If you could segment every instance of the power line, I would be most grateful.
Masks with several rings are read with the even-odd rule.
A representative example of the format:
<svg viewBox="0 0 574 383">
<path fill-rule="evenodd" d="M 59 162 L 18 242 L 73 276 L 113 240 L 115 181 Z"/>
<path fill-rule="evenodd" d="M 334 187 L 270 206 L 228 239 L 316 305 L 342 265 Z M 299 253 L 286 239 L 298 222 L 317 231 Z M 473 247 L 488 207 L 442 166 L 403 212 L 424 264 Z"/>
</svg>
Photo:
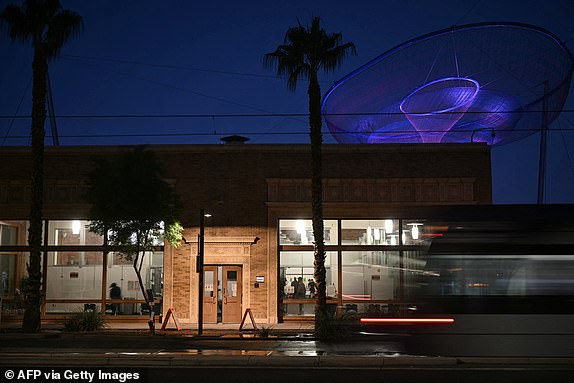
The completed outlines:
<svg viewBox="0 0 574 383">
<path fill-rule="evenodd" d="M 107 115 L 103 114 L 81 115 L 66 115 L 46 116 L 64 119 L 129 119 L 152 118 L 243 118 L 276 117 L 309 117 L 309 113 L 253 113 L 249 114 L 127 114 Z M 362 113 L 323 113 L 322 117 L 334 117 L 371 116 L 386 116 L 405 115 L 401 112 L 366 112 Z M 496 114 L 519 114 L 546 113 L 573 113 L 574 109 L 566 109 L 564 110 L 536 110 L 518 111 L 514 110 L 510 111 L 496 111 Z M 32 115 L 0 115 L 0 119 L 30 119 Z M 432 114 L 432 111 L 416 111 L 408 114 L 418 115 L 427 114 Z M 468 111 L 464 114 L 475 114 L 479 115 L 492 113 L 490 112 L 474 111 Z M 454 112 L 441 112 L 441 115 L 458 114 L 461 112 L 452 111 Z"/>
<path fill-rule="evenodd" d="M 467 16 L 474 10 L 481 1 L 482 0 L 477 0 L 460 18 L 456 21 L 455 25 L 457 25 Z"/>
<path fill-rule="evenodd" d="M 266 75 L 254 73 L 222 70 L 218 70 L 196 67 L 183 66 L 167 64 L 160 64 L 129 60 L 110 58 L 88 56 L 74 55 L 61 55 L 62 58 L 91 60 L 116 63 L 139 65 L 158 68 L 182 70 L 189 71 L 209 73 L 230 75 L 250 77 L 270 79 L 285 81 L 283 79 L 277 76 Z M 321 83 L 331 83 L 334 81 L 318 81 Z"/>
<path fill-rule="evenodd" d="M 280 79 L 276 76 L 265 75 L 253 73 L 218 70 L 194 67 L 149 63 L 138 61 L 109 58 L 74 55 L 62 55 L 63 58 L 80 59 L 100 61 L 116 63 L 139 65 L 158 68 L 182 70 L 200 72 L 241 76 L 274 79 Z"/>
<path fill-rule="evenodd" d="M 32 76 L 30 76 L 25 89 L 20 99 L 15 112 L 15 116 L 18 113 L 26 95 L 30 86 L 32 82 Z M 7 130 L 2 142 L 2 146 L 4 144 L 13 126 L 14 122 L 17 118 L 13 118 L 10 123 Z"/>
<path fill-rule="evenodd" d="M 224 135 L 213 132 L 204 132 L 200 133 L 197 132 L 193 133 L 123 133 L 101 134 L 69 135 L 60 134 L 59 137 L 68 138 L 95 138 L 128 137 L 174 137 L 197 136 L 217 136 Z M 277 136 L 286 135 L 308 135 L 309 131 L 283 131 L 279 132 L 226 132 L 225 135 L 273 135 Z M 395 131 L 391 132 L 379 132 L 369 133 L 370 136 L 376 135 L 381 136 L 391 136 L 406 133 L 413 133 L 413 131 Z M 541 129 L 516 129 L 509 132 L 539 132 Z M 550 133 L 570 131 L 574 131 L 574 127 L 569 129 L 551 130 L 547 130 Z M 353 132 L 337 132 L 336 135 L 353 135 L 358 134 Z M 458 130 L 453 133 L 471 133 L 475 130 Z M 433 131 L 425 131 L 425 133 L 446 133 L 443 131 L 435 130 Z M 10 136 L 11 139 L 27 138 L 29 136 L 25 136 Z M 330 134 L 330 131 L 322 131 L 323 134 Z M 50 137 L 48 134 L 46 137 Z M 501 131 L 505 130 L 497 130 Z"/>
<path fill-rule="evenodd" d="M 259 108 L 244 104 L 229 100 L 219 97 L 206 94 L 186 88 L 165 83 L 158 81 L 136 76 L 130 73 L 127 73 L 104 67 L 100 66 L 90 63 L 80 62 L 69 58 L 63 57 L 65 60 L 78 62 L 84 65 L 95 67 L 120 75 L 136 79 L 145 82 L 164 87 L 181 91 L 190 93 L 198 96 L 233 105 L 245 108 L 262 112 L 265 112 L 265 110 Z"/>
</svg>

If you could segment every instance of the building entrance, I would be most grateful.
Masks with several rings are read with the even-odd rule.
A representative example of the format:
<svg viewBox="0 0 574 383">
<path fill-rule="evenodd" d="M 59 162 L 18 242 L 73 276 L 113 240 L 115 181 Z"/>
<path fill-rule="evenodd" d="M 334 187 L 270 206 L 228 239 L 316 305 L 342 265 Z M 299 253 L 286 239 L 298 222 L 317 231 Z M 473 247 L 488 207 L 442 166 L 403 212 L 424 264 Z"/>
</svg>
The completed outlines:
<svg viewBox="0 0 574 383">
<path fill-rule="evenodd" d="M 241 266 L 213 266 L 205 265 L 204 270 L 203 318 L 204 323 L 239 323 L 241 320 L 242 296 L 242 270 Z"/>
</svg>

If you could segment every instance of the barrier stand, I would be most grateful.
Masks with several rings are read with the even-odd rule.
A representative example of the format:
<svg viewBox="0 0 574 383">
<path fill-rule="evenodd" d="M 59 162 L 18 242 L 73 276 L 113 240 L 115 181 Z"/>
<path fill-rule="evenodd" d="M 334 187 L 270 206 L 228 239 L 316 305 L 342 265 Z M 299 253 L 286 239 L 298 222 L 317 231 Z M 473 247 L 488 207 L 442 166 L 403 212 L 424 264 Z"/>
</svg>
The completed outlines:
<svg viewBox="0 0 574 383">
<path fill-rule="evenodd" d="M 179 331 L 183 330 L 178 321 L 175 308 L 170 307 L 167 312 L 160 331 L 164 331 L 169 321 L 170 317 L 172 317 L 178 331 Z"/>
<path fill-rule="evenodd" d="M 254 319 L 254 317 L 250 308 L 247 308 L 244 313 L 243 318 L 240 325 L 239 329 L 240 333 L 242 331 L 258 331 L 258 329 Z M 243 325 L 244 326 L 248 313 L 249 314 L 250 320 L 253 326 L 253 329 L 243 329 Z"/>
</svg>

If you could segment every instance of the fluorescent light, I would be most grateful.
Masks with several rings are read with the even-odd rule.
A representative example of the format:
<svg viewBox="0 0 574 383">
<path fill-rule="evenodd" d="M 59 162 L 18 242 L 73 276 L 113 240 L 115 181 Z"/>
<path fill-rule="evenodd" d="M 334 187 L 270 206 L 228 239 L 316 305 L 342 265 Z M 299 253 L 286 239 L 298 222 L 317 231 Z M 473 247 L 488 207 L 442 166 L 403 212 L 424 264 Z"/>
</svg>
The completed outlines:
<svg viewBox="0 0 574 383">
<path fill-rule="evenodd" d="M 419 230 L 417 225 L 414 225 L 411 231 L 412 237 L 415 240 L 419 238 Z"/>
<path fill-rule="evenodd" d="M 305 221 L 303 220 L 296 220 L 296 229 L 301 238 L 301 244 L 306 245 L 308 242 L 306 234 Z"/>
<path fill-rule="evenodd" d="M 389 219 L 388 219 L 386 220 L 385 221 L 385 230 L 387 234 L 392 233 L 394 225 L 393 224 L 393 220 Z"/>
<path fill-rule="evenodd" d="M 416 240 L 419 239 L 419 231 L 418 226 L 422 226 L 424 224 L 420 223 L 410 223 L 409 226 L 412 226 L 411 234 L 412 238 Z"/>
<path fill-rule="evenodd" d="M 76 235 L 80 234 L 81 226 L 81 224 L 79 220 L 75 220 L 73 221 L 72 222 L 72 232 L 75 236 Z"/>
</svg>

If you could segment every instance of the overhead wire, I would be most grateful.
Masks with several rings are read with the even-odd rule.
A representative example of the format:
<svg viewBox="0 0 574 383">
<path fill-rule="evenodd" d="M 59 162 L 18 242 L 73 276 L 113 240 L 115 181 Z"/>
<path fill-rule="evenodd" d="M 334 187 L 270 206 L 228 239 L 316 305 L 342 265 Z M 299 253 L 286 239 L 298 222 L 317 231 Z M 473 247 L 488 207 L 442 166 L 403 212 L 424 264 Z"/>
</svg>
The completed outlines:
<svg viewBox="0 0 574 383">
<path fill-rule="evenodd" d="M 274 117 L 309 117 L 310 113 L 273 113 L 269 113 L 227 114 L 203 114 L 199 113 L 165 114 L 94 114 L 76 115 L 72 114 L 68 115 L 63 114 L 52 116 L 61 119 L 135 119 L 148 118 L 152 119 L 163 118 L 247 118 Z M 404 115 L 404 112 L 358 112 L 354 113 L 323 113 L 322 117 L 334 117 L 338 116 L 342 117 L 363 116 L 383 116 Z M 542 113 L 542 110 L 511 110 L 507 111 L 496 111 L 500 114 L 533 114 Z M 0 115 L 0 119 L 9 119 L 13 118 L 20 119 L 30 119 L 31 115 Z M 574 109 L 555 109 L 544 111 L 547 113 L 573 113 Z M 486 114 L 490 112 L 478 111 L 468 111 L 464 114 Z M 413 111 L 414 114 L 427 114 L 433 111 L 419 110 L 421 111 Z M 447 112 L 441 112 L 441 114 L 454 114 L 461 113 L 456 111 L 451 111 Z M 51 115 L 46 117 L 52 117 Z"/>
<path fill-rule="evenodd" d="M 172 65 L 155 64 L 138 61 L 85 56 L 75 55 L 64 55 L 61 57 L 66 58 L 70 61 L 74 59 L 84 59 L 125 64 L 129 64 L 140 65 L 159 68 L 205 72 L 219 74 L 244 76 L 271 79 L 280 79 L 276 76 L 272 76 L 250 73 L 218 70 Z M 235 105 L 245 107 L 253 110 L 264 111 L 261 109 L 221 98 L 208 95 L 180 87 L 175 87 L 175 89 L 182 91 L 187 91 L 200 96 L 209 98 Z M 156 85 L 161 85 L 173 88 L 173 86 L 155 81 L 146 79 L 122 72 L 114 71 L 106 67 L 105 70 L 112 71 L 117 74 L 138 79 L 138 80 L 150 82 Z M 215 120 L 216 116 L 212 115 L 214 132 L 216 130 L 216 125 Z M 278 123 L 269 128 L 267 131 L 271 130 L 281 123 Z M 91 65 L 84 62 L 76 61 L 82 64 Z M 320 81 L 321 84 L 326 81 Z"/>
<path fill-rule="evenodd" d="M 130 60 L 111 58 L 88 56 L 67 54 L 69 55 L 61 55 L 62 58 L 91 60 L 107 62 L 125 64 L 138 65 L 158 68 L 180 70 L 199 72 L 218 74 L 237 76 L 243 76 L 248 77 L 269 79 L 278 80 L 283 80 L 275 75 L 267 75 L 255 73 L 224 70 L 209 69 L 205 68 L 184 66 L 179 65 L 150 63 L 141 61 Z M 321 83 L 332 83 L 332 81 L 318 81 Z"/>
<path fill-rule="evenodd" d="M 129 64 L 145 66 L 159 68 L 180 70 L 209 73 L 230 75 L 251 77 L 273 79 L 278 79 L 277 76 L 265 75 L 253 73 L 210 69 L 194 67 L 166 64 L 162 64 L 148 63 L 140 61 L 98 57 L 77 55 L 61 55 L 62 58 L 91 60 L 125 64 Z"/>
<path fill-rule="evenodd" d="M 120 71 L 97 65 L 96 64 L 88 63 L 64 57 L 62 58 L 66 60 L 71 61 L 98 68 L 102 68 L 103 70 L 123 76 L 133 78 L 141 81 L 168 88 L 190 93 L 198 96 L 233 105 L 261 112 L 267 112 L 263 109 L 259 108 L 229 100 L 219 97 L 213 96 L 190 89 L 165 83 L 155 80 L 133 75 L 133 74 Z"/>
<path fill-rule="evenodd" d="M 467 16 L 476 8 L 481 1 L 482 0 L 478 0 L 459 18 L 455 23 L 455 25 L 457 25 Z"/>
<path fill-rule="evenodd" d="M 75 135 L 69 134 L 60 134 L 59 137 L 72 138 L 92 138 L 115 137 L 167 137 L 190 136 L 214 136 L 221 135 L 216 132 L 207 131 L 209 132 L 198 132 L 186 133 L 182 132 L 170 133 L 117 133 L 95 134 L 79 134 Z M 244 131 L 234 131 L 225 134 L 234 135 L 307 135 L 310 133 L 307 130 L 303 131 L 292 131 L 270 132 Z M 382 136 L 389 135 L 396 135 L 402 133 L 414 133 L 411 131 L 394 131 L 392 132 L 380 132 L 372 133 L 372 135 L 378 135 Z M 540 131 L 540 129 L 515 129 L 510 132 L 530 132 L 534 133 Z M 473 133 L 475 130 L 457 130 L 456 133 Z M 354 135 L 357 133 L 351 132 L 338 132 L 337 135 Z M 444 131 L 436 130 L 430 130 L 424 132 L 433 133 L 444 133 Z M 574 131 L 574 127 L 570 129 L 560 129 L 560 132 L 567 132 Z M 11 139 L 22 138 L 26 138 L 29 136 L 25 136 L 11 136 Z M 546 132 L 550 133 L 557 132 L 557 129 L 553 129 Z M 331 133 L 327 130 L 323 130 L 323 133 Z M 46 137 L 50 137 L 48 134 Z"/>
<path fill-rule="evenodd" d="M 24 99 L 28 92 L 28 90 L 32 82 L 32 76 L 30 76 L 24 91 L 20 99 L 15 112 L 12 119 L 11 120 L 5 135 L 2 142 L 2 145 L 4 145 L 9 134 L 12 128 L 20 109 Z"/>
</svg>

